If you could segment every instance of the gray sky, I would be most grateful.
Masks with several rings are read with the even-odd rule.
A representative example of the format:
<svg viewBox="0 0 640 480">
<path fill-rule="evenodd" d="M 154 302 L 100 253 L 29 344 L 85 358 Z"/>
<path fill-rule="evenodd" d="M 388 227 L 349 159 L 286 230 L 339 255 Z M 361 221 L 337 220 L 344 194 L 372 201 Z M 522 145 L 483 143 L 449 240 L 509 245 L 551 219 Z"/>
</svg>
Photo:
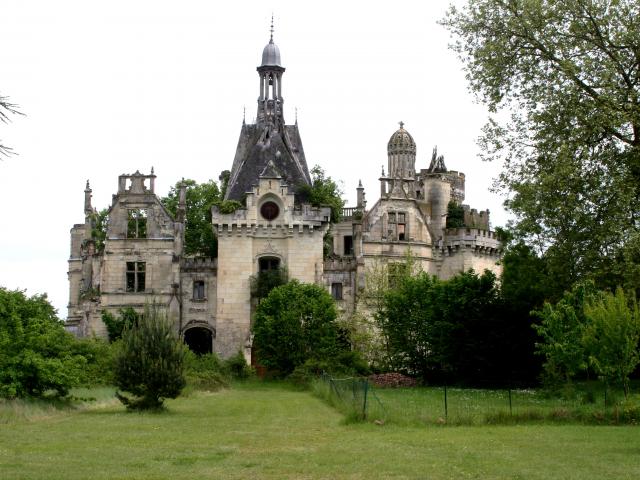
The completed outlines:
<svg viewBox="0 0 640 480">
<path fill-rule="evenodd" d="M 488 113 L 468 92 L 460 62 L 448 48 L 449 34 L 435 22 L 444 16 L 448 0 L 391 2 L 387 1 L 244 1 L 240 2 L 112 0 L 108 2 L 4 0 L 0 20 L 0 93 L 9 96 L 26 115 L 7 125 L 0 124 L 0 139 L 20 154 L 0 161 L 0 286 L 25 289 L 29 294 L 46 292 L 63 318 L 68 300 L 67 265 L 70 227 L 83 221 L 83 192 L 86 179 L 90 179 L 95 208 L 108 207 L 120 174 L 156 169 L 156 192 L 161 196 L 182 177 L 205 181 L 231 168 L 245 107 L 247 122 L 254 120 L 259 87 L 257 71 L 263 47 L 268 42 L 271 11 L 275 12 L 275 39 L 284 63 L 283 92 L 286 123 L 295 122 L 295 107 L 309 167 L 320 164 L 330 176 L 341 181 L 348 205 L 354 204 L 357 181 L 362 179 L 370 206 L 378 198 L 380 166 L 387 164 L 386 143 L 401 119 L 418 144 L 417 168 L 427 168 L 435 144 L 450 169 L 466 172 L 466 202 L 476 209 L 490 209 L 493 227 L 505 224 L 507 217 L 501 205 L 503 199 L 488 191 L 500 166 L 479 161 L 476 142 Z"/>
</svg>

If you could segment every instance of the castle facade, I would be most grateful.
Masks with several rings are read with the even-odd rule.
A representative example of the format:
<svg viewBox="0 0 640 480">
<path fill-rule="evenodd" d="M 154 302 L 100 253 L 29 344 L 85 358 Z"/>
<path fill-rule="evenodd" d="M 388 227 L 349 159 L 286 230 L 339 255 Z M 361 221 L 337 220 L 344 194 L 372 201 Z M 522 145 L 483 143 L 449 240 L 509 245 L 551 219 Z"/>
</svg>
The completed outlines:
<svg viewBox="0 0 640 480">
<path fill-rule="evenodd" d="M 330 208 L 307 205 L 298 191 L 299 186 L 312 184 L 297 123 L 287 126 L 283 114 L 282 78 L 285 71 L 272 33 L 258 68 L 259 90 L 256 124 L 243 123 L 224 199 L 241 201 L 245 207 L 227 215 L 212 207 L 212 227 L 218 239 L 218 258 L 191 257 L 184 254 L 186 203 L 184 186 L 180 191 L 176 216 L 168 212 L 155 192 L 155 173 L 121 175 L 108 214 L 105 243 L 98 248 L 93 232 L 95 215 L 88 181 L 85 190 L 85 221 L 72 227 L 69 263 L 69 301 L 66 328 L 79 336 L 108 336 L 101 316 L 104 311 L 117 315 L 120 308 L 131 307 L 140 311 L 152 300 L 165 306 L 169 318 L 190 347 L 199 352 L 214 351 L 225 358 L 241 350 L 249 360 L 252 347 L 251 320 L 257 301 L 251 291 L 251 279 L 266 271 L 285 268 L 289 279 L 326 286 L 345 315 L 355 312 L 369 270 L 383 264 L 390 273 L 410 255 L 418 268 L 444 279 L 470 269 L 500 271 L 501 244 L 490 227 L 488 211 L 476 211 L 463 204 L 465 192 L 465 174 L 447 169 L 443 158 L 434 151 L 428 168 L 416 168 L 416 143 L 402 123 L 387 142 L 388 168 L 381 173 L 379 199 L 369 208 L 362 185 L 357 186 L 357 205 L 344 209 L 340 223 L 330 224 Z M 447 228 L 450 203 L 457 206 L 463 217 L 455 227 Z M 327 232 L 332 240 L 333 252 L 323 252 Z"/>
</svg>

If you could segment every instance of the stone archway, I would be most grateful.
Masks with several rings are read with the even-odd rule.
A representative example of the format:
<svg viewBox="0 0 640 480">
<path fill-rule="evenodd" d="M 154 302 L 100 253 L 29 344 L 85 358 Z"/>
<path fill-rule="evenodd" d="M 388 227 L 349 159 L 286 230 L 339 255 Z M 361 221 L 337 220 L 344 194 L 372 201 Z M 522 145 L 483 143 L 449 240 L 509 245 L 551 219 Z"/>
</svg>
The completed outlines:
<svg viewBox="0 0 640 480">
<path fill-rule="evenodd" d="M 194 326 L 184 331 L 183 338 L 184 336 L 184 342 L 190 350 L 199 355 L 209 354 L 213 352 L 213 342 L 214 334 L 210 329 L 199 326 Z"/>
</svg>

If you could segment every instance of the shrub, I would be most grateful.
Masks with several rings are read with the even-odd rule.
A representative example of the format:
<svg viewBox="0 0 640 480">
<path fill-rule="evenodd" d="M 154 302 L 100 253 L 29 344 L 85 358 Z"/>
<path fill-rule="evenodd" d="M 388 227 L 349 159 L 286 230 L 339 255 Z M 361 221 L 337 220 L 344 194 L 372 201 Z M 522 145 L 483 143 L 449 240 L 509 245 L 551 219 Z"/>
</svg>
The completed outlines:
<svg viewBox="0 0 640 480">
<path fill-rule="evenodd" d="M 238 379 L 246 379 L 253 375 L 253 370 L 251 366 L 247 363 L 243 353 L 239 351 L 238 353 L 224 361 L 224 368 L 227 373 L 233 378 Z"/>
<path fill-rule="evenodd" d="M 260 363 L 273 372 L 285 377 L 293 372 L 295 368 L 310 360 L 319 361 L 329 361 L 350 347 L 343 341 L 340 329 L 336 321 L 337 314 L 334 302 L 330 294 L 320 286 L 300 283 L 294 280 L 285 285 L 274 288 L 269 294 L 257 307 L 254 328 L 254 342 Z"/>
<path fill-rule="evenodd" d="M 224 372 L 225 368 L 218 356 L 214 353 L 203 355 L 197 355 L 187 349 L 185 356 L 185 366 L 186 380 L 188 385 L 196 389 L 214 391 L 227 386 L 228 380 L 227 376 Z"/>
<path fill-rule="evenodd" d="M 139 320 L 138 324 L 124 330 L 122 340 L 122 347 L 118 353 L 115 370 L 116 385 L 118 389 L 130 395 L 124 395 L 117 390 L 116 395 L 128 409 L 161 409 L 165 398 L 177 398 L 186 383 L 184 372 L 185 345 L 178 338 L 161 307 L 155 304 L 145 306 L 145 313 Z"/>
<path fill-rule="evenodd" d="M 21 291 L 11 291 L 0 287 L 0 397 L 41 397 L 47 395 L 66 396 L 70 388 L 78 384 L 86 359 L 75 349 L 76 341 L 72 335 L 65 331 L 61 320 L 57 318 L 55 309 L 50 305 L 45 294 L 28 297 Z"/>
</svg>

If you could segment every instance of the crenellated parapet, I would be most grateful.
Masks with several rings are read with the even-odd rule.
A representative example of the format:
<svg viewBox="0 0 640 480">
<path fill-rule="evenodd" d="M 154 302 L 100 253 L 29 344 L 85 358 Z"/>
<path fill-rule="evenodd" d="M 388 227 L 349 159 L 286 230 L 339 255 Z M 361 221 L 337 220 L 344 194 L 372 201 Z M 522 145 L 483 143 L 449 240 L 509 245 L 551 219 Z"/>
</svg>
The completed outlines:
<svg viewBox="0 0 640 480">
<path fill-rule="evenodd" d="M 493 231 L 482 229 L 461 227 L 463 228 L 450 228 L 445 230 L 445 236 L 438 244 L 438 249 L 445 254 L 454 254 L 461 250 L 469 250 L 487 255 L 500 256 L 502 253 L 503 247 L 501 242 L 498 238 L 497 233 Z"/>
</svg>

